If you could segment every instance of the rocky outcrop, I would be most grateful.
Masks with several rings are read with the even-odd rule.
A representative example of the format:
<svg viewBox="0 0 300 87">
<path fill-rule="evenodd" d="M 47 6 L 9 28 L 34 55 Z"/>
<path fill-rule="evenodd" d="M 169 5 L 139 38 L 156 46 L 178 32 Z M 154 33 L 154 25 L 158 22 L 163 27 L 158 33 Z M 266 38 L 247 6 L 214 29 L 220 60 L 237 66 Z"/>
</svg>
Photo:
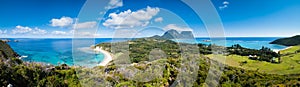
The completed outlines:
<svg viewBox="0 0 300 87">
<path fill-rule="evenodd" d="M 17 53 L 13 51 L 13 50 L 9 45 L 2 41 L 0 41 L 0 58 L 7 58 L 16 57 L 19 55 Z"/>
</svg>

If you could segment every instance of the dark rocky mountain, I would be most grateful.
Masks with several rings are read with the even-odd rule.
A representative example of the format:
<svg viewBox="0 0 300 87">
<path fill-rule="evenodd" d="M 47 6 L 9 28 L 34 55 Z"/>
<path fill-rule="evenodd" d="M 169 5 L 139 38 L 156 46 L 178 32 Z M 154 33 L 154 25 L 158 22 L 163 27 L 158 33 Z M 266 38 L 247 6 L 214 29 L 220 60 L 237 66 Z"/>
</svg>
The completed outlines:
<svg viewBox="0 0 300 87">
<path fill-rule="evenodd" d="M 180 34 L 178 31 L 171 29 L 173 30 L 169 30 L 162 35 L 161 37 L 165 39 L 185 39 L 194 38 L 194 37 L 191 31 L 182 31 Z"/>
<path fill-rule="evenodd" d="M 166 32 L 160 37 L 167 39 L 172 39 L 177 38 L 181 36 L 180 33 L 175 30 L 170 30 Z"/>
<path fill-rule="evenodd" d="M 298 36 L 295 36 L 287 38 L 281 38 L 274 41 L 269 44 L 275 44 L 287 46 L 293 46 L 300 45 L 300 35 L 296 35 Z"/>
<path fill-rule="evenodd" d="M 13 50 L 9 45 L 4 42 L 0 40 L 0 58 L 7 58 L 16 57 L 19 55 L 17 53 L 13 51 Z"/>
</svg>

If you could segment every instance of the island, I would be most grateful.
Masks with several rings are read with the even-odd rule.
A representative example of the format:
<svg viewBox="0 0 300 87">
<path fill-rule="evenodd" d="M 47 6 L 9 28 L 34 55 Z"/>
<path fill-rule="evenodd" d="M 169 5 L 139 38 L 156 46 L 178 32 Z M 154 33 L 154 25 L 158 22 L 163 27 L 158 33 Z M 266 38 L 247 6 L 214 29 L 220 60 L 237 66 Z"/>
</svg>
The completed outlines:
<svg viewBox="0 0 300 87">
<path fill-rule="evenodd" d="M 11 85 L 16 87 L 20 86 L 33 87 L 37 86 L 64 87 L 78 87 L 85 86 L 90 87 L 94 86 L 101 87 L 107 86 L 118 87 L 168 87 L 174 84 L 178 86 L 196 87 L 203 86 L 243 87 L 266 86 L 295 86 L 299 85 L 298 80 L 300 79 L 297 67 L 298 67 L 296 60 L 290 60 L 289 57 L 292 56 L 296 58 L 299 53 L 287 54 L 290 52 L 294 52 L 294 50 L 284 50 L 280 55 L 265 47 L 258 50 L 245 48 L 237 44 L 230 47 L 223 47 L 212 44 L 211 45 L 182 43 L 171 40 L 173 38 L 163 38 L 157 35 L 152 37 L 138 38 L 131 40 L 120 42 L 116 42 L 100 43 L 94 46 L 94 50 L 106 54 L 108 61 L 105 62 L 94 67 L 74 66 L 70 66 L 63 64 L 56 66 L 33 62 L 27 62 L 20 60 L 15 52 L 4 42 L 0 42 L 0 56 L 2 56 L 0 64 L 0 71 L 6 71 L 4 72 L 0 72 L 0 86 L 6 86 Z M 221 64 L 224 68 L 217 82 L 206 82 L 206 78 L 209 73 L 215 75 L 216 71 L 210 71 L 211 64 Z M 218 54 L 214 56 L 212 50 L 215 47 L 226 48 L 227 54 Z M 183 54 L 180 46 L 185 46 L 185 49 L 196 49 L 199 53 L 199 55 L 194 55 L 188 52 Z M 178 81 L 178 76 L 183 72 L 193 74 L 194 79 L 187 77 Z M 182 62 L 193 58 L 194 60 L 189 63 L 195 63 L 197 68 L 181 68 L 184 67 L 189 67 L 189 64 L 183 64 Z M 124 51 L 124 48 L 112 47 L 119 44 L 129 44 L 128 52 Z M 223 56 L 227 57 L 225 63 L 218 61 L 218 58 L 224 58 L 219 56 Z M 281 63 L 277 63 L 279 57 L 282 57 Z M 149 54 L 157 54 L 153 56 L 149 56 Z M 192 84 L 188 84 L 188 82 L 192 82 Z"/>
</svg>

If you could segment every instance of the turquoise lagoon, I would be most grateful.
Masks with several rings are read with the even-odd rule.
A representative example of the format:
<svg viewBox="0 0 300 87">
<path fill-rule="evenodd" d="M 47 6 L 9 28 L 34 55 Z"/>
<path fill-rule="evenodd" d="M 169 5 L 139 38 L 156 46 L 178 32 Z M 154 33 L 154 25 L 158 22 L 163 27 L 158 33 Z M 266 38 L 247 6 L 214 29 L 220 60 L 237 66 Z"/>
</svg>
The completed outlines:
<svg viewBox="0 0 300 87">
<path fill-rule="evenodd" d="M 80 44 L 76 44 L 76 48 L 72 48 L 73 43 L 72 39 L 68 38 L 69 39 L 54 38 L 56 39 L 41 39 L 33 38 L 35 39 L 21 38 L 12 38 L 11 41 L 17 40 L 20 42 L 10 42 L 8 43 L 16 52 L 22 56 L 27 56 L 26 58 L 22 58 L 22 60 L 32 62 L 38 62 L 55 65 L 64 64 L 62 63 L 69 65 L 77 65 L 90 67 L 95 66 L 101 62 L 105 56 L 101 53 L 95 53 L 90 47 L 90 46 L 95 44 L 86 44 L 83 42 L 89 41 L 95 41 L 95 43 L 112 42 L 110 38 L 92 39 L 80 39 L 76 41 L 82 42 L 84 43 Z M 76 59 L 74 59 L 73 55 L 73 51 L 75 54 L 75 52 L 79 54 L 80 55 L 76 55 Z M 115 40 L 113 41 L 118 40 L 122 41 L 124 39 L 113 39 Z"/>
</svg>

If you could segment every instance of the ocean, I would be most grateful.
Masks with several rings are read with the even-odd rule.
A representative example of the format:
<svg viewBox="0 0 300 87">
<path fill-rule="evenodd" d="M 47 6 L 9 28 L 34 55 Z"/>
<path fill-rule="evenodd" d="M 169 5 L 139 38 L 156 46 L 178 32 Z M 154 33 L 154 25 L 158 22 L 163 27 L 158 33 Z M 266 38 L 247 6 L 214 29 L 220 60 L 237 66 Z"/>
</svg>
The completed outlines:
<svg viewBox="0 0 300 87">
<path fill-rule="evenodd" d="M 76 48 L 72 48 L 73 43 L 72 39 L 69 38 L 65 39 L 57 38 L 51 39 L 47 39 L 33 38 L 35 39 L 29 38 L 10 38 L 11 42 L 8 43 L 14 50 L 15 51 L 22 56 L 26 56 L 26 58 L 22 58 L 22 60 L 32 62 L 37 62 L 55 65 L 63 64 L 64 63 L 68 65 L 77 65 L 91 67 L 95 66 L 101 62 L 105 56 L 101 53 L 96 53 L 91 49 L 89 49 L 91 45 L 95 45 L 93 44 L 86 44 L 85 42 L 95 40 L 95 43 L 112 42 L 111 38 L 91 39 L 85 39 L 75 40 L 78 41 L 83 42 L 83 43 L 76 44 Z M 76 59 L 73 58 L 73 53 L 77 52 L 81 55 L 76 55 Z M 114 39 L 114 41 L 118 41 L 117 40 L 121 41 L 124 39 Z M 14 40 L 18 40 L 18 42 L 13 42 Z M 87 49 L 83 49 L 83 50 L 80 48 L 89 48 Z"/>
<path fill-rule="evenodd" d="M 57 65 L 64 63 L 68 65 L 77 65 L 91 67 L 95 66 L 101 62 L 105 56 L 101 53 L 94 53 L 93 50 L 87 50 L 81 51 L 80 48 L 87 48 L 95 44 L 76 44 L 76 48 L 72 48 L 73 43 L 72 39 L 68 38 L 60 39 L 62 38 L 48 39 L 41 39 L 33 38 L 35 39 L 23 38 L 12 38 L 9 40 L 13 41 L 8 43 L 17 53 L 23 56 L 27 56 L 26 58 L 22 58 L 22 60 L 32 62 L 40 62 L 48 64 Z M 239 37 L 241 38 L 236 37 L 232 38 L 226 38 L 226 46 L 230 46 L 235 44 L 239 44 L 244 47 L 254 49 L 259 49 L 263 46 L 268 47 L 274 50 L 278 50 L 286 48 L 285 46 L 270 44 L 268 43 L 279 38 L 275 37 Z M 124 39 L 100 38 L 96 38 L 95 43 L 111 42 L 116 41 L 123 41 L 128 39 Z M 196 42 L 199 43 L 207 44 L 211 44 L 211 42 L 208 42 L 204 40 L 209 40 L 209 38 L 196 38 Z M 80 52 L 80 56 L 77 56 L 75 60 L 72 56 L 74 51 L 79 52 Z M 81 39 L 75 42 L 79 43 L 77 42 L 83 42 L 86 40 L 91 41 L 89 40 L 94 40 L 94 39 Z M 13 42 L 14 40 L 18 40 L 20 42 Z M 183 42 L 187 42 L 188 41 L 181 41 Z M 181 42 L 179 39 L 178 42 Z M 71 49 L 75 49 L 75 51 L 73 50 Z"/>
<path fill-rule="evenodd" d="M 235 44 L 239 44 L 243 47 L 254 49 L 260 49 L 264 46 L 265 47 L 271 48 L 273 50 L 279 50 L 284 49 L 287 47 L 285 46 L 272 44 L 268 44 L 271 42 L 279 38 L 282 38 L 280 37 L 229 37 L 231 38 L 226 38 L 226 42 L 225 42 L 227 47 L 231 46 Z M 208 38 L 198 38 L 196 39 L 198 43 L 211 44 L 210 42 L 206 42 L 202 40 L 210 39 Z"/>
</svg>

